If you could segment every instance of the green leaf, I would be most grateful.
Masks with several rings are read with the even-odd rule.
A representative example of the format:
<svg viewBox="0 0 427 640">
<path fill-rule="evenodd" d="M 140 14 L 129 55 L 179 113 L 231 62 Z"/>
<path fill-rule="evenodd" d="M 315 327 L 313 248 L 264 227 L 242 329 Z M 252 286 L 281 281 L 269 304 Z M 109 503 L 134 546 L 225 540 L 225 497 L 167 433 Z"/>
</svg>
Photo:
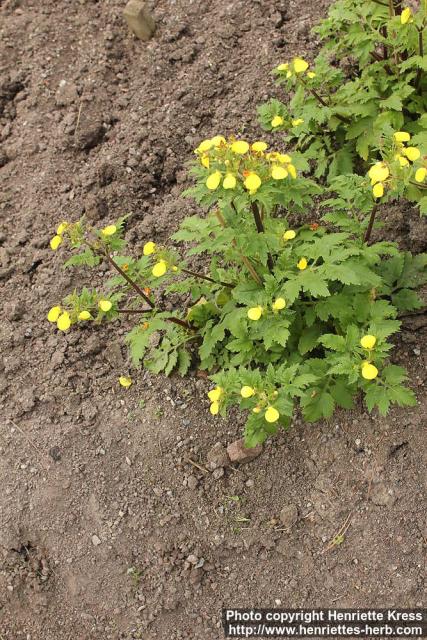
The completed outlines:
<svg viewBox="0 0 427 640">
<path fill-rule="evenodd" d="M 327 285 L 327 281 L 317 272 L 310 269 L 306 269 L 305 271 L 301 272 L 300 276 L 300 282 L 303 290 L 309 293 L 316 298 L 321 297 L 325 297 L 330 296 L 330 292 Z"/>
<path fill-rule="evenodd" d="M 333 415 L 335 407 L 335 402 L 333 397 L 329 392 L 322 390 L 317 390 L 311 391 L 309 388 L 309 394 L 304 396 L 301 400 L 301 404 L 304 418 L 309 422 L 314 422 L 322 418 L 328 419 Z"/>
<path fill-rule="evenodd" d="M 178 349 L 178 364 L 177 368 L 179 375 L 183 376 L 187 373 L 189 369 L 191 364 L 191 360 L 190 355 L 187 350 L 183 349 Z"/>
<path fill-rule="evenodd" d="M 346 341 L 344 337 L 339 335 L 331 334 L 325 334 L 319 337 L 319 342 L 328 349 L 336 351 L 342 352 L 346 350 Z"/>
<path fill-rule="evenodd" d="M 423 302 L 416 292 L 410 289 L 402 289 L 392 296 L 392 303 L 401 311 L 407 311 L 419 309 L 425 306 Z"/>
<path fill-rule="evenodd" d="M 302 333 L 299 340 L 298 345 L 298 350 L 301 355 L 304 355 L 309 352 L 313 350 L 318 344 L 318 340 L 322 332 L 320 326 L 315 325 L 305 329 Z"/>
</svg>

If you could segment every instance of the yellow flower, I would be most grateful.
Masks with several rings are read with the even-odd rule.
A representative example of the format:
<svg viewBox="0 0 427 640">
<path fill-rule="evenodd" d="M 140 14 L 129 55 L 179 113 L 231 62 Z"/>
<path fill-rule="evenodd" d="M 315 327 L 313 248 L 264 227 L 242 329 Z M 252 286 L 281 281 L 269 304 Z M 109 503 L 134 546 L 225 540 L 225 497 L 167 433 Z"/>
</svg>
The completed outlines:
<svg viewBox="0 0 427 640">
<path fill-rule="evenodd" d="M 57 235 L 61 236 L 68 227 L 68 223 L 66 221 L 62 221 L 57 228 L 57 232 L 56 230 Z"/>
<path fill-rule="evenodd" d="M 390 173 L 388 168 L 384 162 L 377 162 L 369 169 L 368 175 L 371 180 L 371 184 L 373 185 L 378 182 L 384 182 L 388 177 Z"/>
<path fill-rule="evenodd" d="M 307 261 L 305 257 L 302 257 L 297 264 L 297 268 L 300 270 L 304 270 L 306 269 L 308 265 Z"/>
<path fill-rule="evenodd" d="M 270 423 L 274 423 L 275 422 L 279 419 L 280 415 L 278 411 L 274 407 L 270 406 L 269 406 L 266 411 L 264 415 L 266 421 Z"/>
<path fill-rule="evenodd" d="M 308 71 L 307 73 L 307 77 L 311 79 L 315 77 L 316 77 L 316 73 L 312 71 Z"/>
<path fill-rule="evenodd" d="M 62 311 L 60 306 L 55 306 L 50 309 L 47 316 L 48 321 L 53 323 L 57 321 Z"/>
<path fill-rule="evenodd" d="M 129 388 L 130 387 L 132 383 L 132 379 L 129 377 L 124 376 L 120 376 L 119 379 L 119 383 L 122 387 L 127 388 Z"/>
<path fill-rule="evenodd" d="M 362 377 L 368 380 L 372 380 L 376 378 L 378 374 L 378 369 L 372 364 L 368 362 L 364 362 L 362 365 L 362 371 L 361 369 Z"/>
<path fill-rule="evenodd" d="M 111 301 L 107 300 L 100 300 L 98 303 L 99 308 L 104 312 L 108 312 L 112 308 L 112 304 Z"/>
<path fill-rule="evenodd" d="M 152 275 L 155 277 L 160 277 L 164 275 L 166 273 L 167 269 L 167 264 L 165 260 L 161 260 L 155 264 L 152 270 Z"/>
<path fill-rule="evenodd" d="M 300 58 L 295 58 L 293 61 L 293 68 L 295 73 L 298 74 L 302 73 L 308 69 L 309 65 L 304 59 Z"/>
<path fill-rule="evenodd" d="M 227 190 L 228 189 L 234 189 L 236 186 L 236 178 L 233 174 L 229 173 L 227 173 L 224 179 L 223 184 L 223 188 Z"/>
<path fill-rule="evenodd" d="M 210 413 L 215 416 L 216 415 L 219 413 L 219 403 L 216 401 L 214 401 L 210 406 Z"/>
<path fill-rule="evenodd" d="M 279 65 L 278 64 L 277 71 L 287 71 L 289 67 L 289 63 L 283 63 Z"/>
<path fill-rule="evenodd" d="M 50 241 L 50 245 L 51 249 L 55 251 L 59 246 L 62 242 L 62 237 L 59 235 L 55 235 Z"/>
<path fill-rule="evenodd" d="M 292 159 L 291 158 L 288 154 L 284 154 L 278 153 L 280 154 L 275 154 L 277 155 L 277 159 L 280 163 L 285 164 L 286 164 L 290 163 Z"/>
<path fill-rule="evenodd" d="M 412 162 L 416 161 L 420 156 L 421 154 L 419 150 L 415 147 L 408 147 L 402 150 L 402 151 L 405 156 Z"/>
<path fill-rule="evenodd" d="M 196 150 L 196 152 L 203 153 L 207 151 L 212 148 L 213 145 L 212 140 L 208 139 L 206 139 L 200 143 Z"/>
<path fill-rule="evenodd" d="M 244 182 L 244 185 L 250 192 L 255 193 L 261 185 L 261 180 L 259 176 L 255 173 L 250 173 L 246 178 Z"/>
<path fill-rule="evenodd" d="M 261 318 L 263 311 L 263 307 L 261 306 L 257 306 L 248 309 L 247 315 L 250 320 L 257 321 Z"/>
<path fill-rule="evenodd" d="M 246 399 L 252 397 L 255 393 L 255 389 L 249 386 L 243 386 L 241 389 L 240 393 L 242 397 Z"/>
<path fill-rule="evenodd" d="M 403 9 L 400 18 L 401 24 L 403 25 L 407 24 L 411 20 L 412 14 L 411 8 L 407 7 Z"/>
<path fill-rule="evenodd" d="M 258 406 L 257 406 L 252 409 L 253 413 L 258 414 L 261 412 L 261 408 Z"/>
<path fill-rule="evenodd" d="M 272 178 L 276 180 L 280 180 L 284 179 L 288 176 L 288 172 L 284 167 L 277 165 L 273 165 L 271 171 Z"/>
<path fill-rule="evenodd" d="M 226 142 L 225 138 L 221 135 L 216 135 L 210 141 L 214 147 L 217 147 L 221 145 L 222 144 L 226 143 Z"/>
<path fill-rule="evenodd" d="M 178 272 L 179 268 L 175 265 L 171 267 L 171 270 L 174 272 Z"/>
<path fill-rule="evenodd" d="M 256 141 L 251 145 L 251 149 L 256 152 L 264 152 L 268 147 L 267 143 L 266 143 L 262 141 Z"/>
<path fill-rule="evenodd" d="M 200 162 L 205 168 L 209 168 L 210 164 L 210 160 L 208 156 L 209 155 L 203 154 L 200 158 Z"/>
<path fill-rule="evenodd" d="M 396 154 L 395 159 L 397 159 L 398 160 L 401 167 L 405 167 L 409 165 L 408 159 L 399 154 Z"/>
<path fill-rule="evenodd" d="M 369 349 L 368 350 L 372 349 L 375 345 L 377 340 L 375 336 L 369 334 L 364 336 L 363 336 L 360 341 L 361 346 L 365 349 Z"/>
<path fill-rule="evenodd" d="M 304 123 L 304 119 L 300 118 L 297 118 L 297 119 L 292 120 L 292 126 L 298 126 Z"/>
<path fill-rule="evenodd" d="M 273 118 L 271 121 L 271 126 L 274 128 L 276 128 L 284 124 L 284 118 L 281 116 L 277 115 L 273 117 Z"/>
<path fill-rule="evenodd" d="M 288 171 L 292 178 L 296 179 L 297 173 L 295 167 L 291 164 L 290 163 L 287 167 Z"/>
<path fill-rule="evenodd" d="M 146 243 L 145 242 L 143 249 L 143 255 L 147 256 L 153 254 L 156 250 L 156 243 L 150 241 Z"/>
<path fill-rule="evenodd" d="M 422 167 L 418 169 L 415 174 L 415 180 L 420 183 L 424 181 L 426 177 L 427 173 L 427 169 L 423 167 Z"/>
<path fill-rule="evenodd" d="M 381 198 L 384 194 L 384 187 L 382 183 L 380 181 L 373 186 L 372 192 L 374 197 L 377 198 Z"/>
<path fill-rule="evenodd" d="M 296 236 L 296 232 L 293 230 L 287 230 L 283 235 L 283 240 L 286 241 L 294 239 Z"/>
<path fill-rule="evenodd" d="M 71 325 L 71 321 L 68 312 L 64 312 L 58 317 L 57 322 L 57 328 L 62 331 L 64 331 L 68 330 Z"/>
<path fill-rule="evenodd" d="M 208 392 L 208 397 L 212 402 L 216 402 L 220 399 L 223 394 L 224 391 L 222 387 L 218 386 Z"/>
<path fill-rule="evenodd" d="M 241 155 L 247 153 L 249 149 L 249 144 L 245 141 L 240 141 L 242 140 L 238 141 L 235 141 L 231 146 L 231 151 L 234 153 Z"/>
<path fill-rule="evenodd" d="M 284 298 L 279 297 L 273 302 L 272 307 L 273 310 L 276 311 L 284 309 L 286 306 L 286 302 Z"/>
<path fill-rule="evenodd" d="M 411 136 L 410 135 L 408 132 L 400 131 L 394 133 L 394 138 L 396 142 L 407 142 L 409 141 Z"/>
<path fill-rule="evenodd" d="M 80 312 L 78 316 L 78 319 L 82 321 L 89 320 L 91 317 L 90 311 L 84 310 Z"/>
<path fill-rule="evenodd" d="M 117 229 L 116 225 L 109 225 L 107 226 L 101 230 L 102 235 L 107 236 L 107 237 L 110 236 L 114 235 L 116 233 Z"/>
<path fill-rule="evenodd" d="M 220 171 L 215 171 L 214 173 L 210 174 L 207 178 L 205 183 L 206 187 L 210 190 L 216 190 L 221 182 L 222 176 Z"/>
</svg>

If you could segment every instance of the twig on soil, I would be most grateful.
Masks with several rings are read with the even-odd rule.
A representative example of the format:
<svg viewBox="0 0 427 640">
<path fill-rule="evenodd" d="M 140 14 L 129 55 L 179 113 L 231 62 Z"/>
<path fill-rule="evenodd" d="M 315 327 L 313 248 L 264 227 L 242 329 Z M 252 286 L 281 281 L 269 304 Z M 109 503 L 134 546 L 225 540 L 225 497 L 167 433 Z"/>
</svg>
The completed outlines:
<svg viewBox="0 0 427 640">
<path fill-rule="evenodd" d="M 74 132 L 74 138 L 76 135 L 79 127 L 81 114 L 83 103 L 81 100 L 79 107 L 79 108 L 76 125 Z"/>
<path fill-rule="evenodd" d="M 49 469 L 49 465 L 48 465 L 44 462 L 43 458 L 45 455 L 34 443 L 30 437 L 23 431 L 21 427 L 14 422 L 13 420 L 9 419 L 9 422 L 16 428 L 32 447 L 37 453 L 41 458 L 39 461 L 46 470 Z"/>
<path fill-rule="evenodd" d="M 322 554 L 323 554 L 332 549 L 336 546 L 340 545 L 344 541 L 344 537 L 351 523 L 352 516 L 352 512 L 350 512 L 343 524 L 339 530 L 334 536 L 328 545 L 323 549 Z"/>
<path fill-rule="evenodd" d="M 197 463 L 190 458 L 184 458 L 186 462 L 192 465 L 196 468 L 205 473 L 209 474 L 209 472 L 208 470 Z"/>
</svg>

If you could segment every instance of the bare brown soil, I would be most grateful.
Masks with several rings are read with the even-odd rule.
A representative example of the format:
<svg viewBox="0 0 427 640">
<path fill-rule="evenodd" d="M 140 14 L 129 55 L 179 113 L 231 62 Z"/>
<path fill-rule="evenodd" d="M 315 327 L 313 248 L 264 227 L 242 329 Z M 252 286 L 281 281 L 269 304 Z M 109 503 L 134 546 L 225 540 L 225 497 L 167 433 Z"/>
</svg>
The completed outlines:
<svg viewBox="0 0 427 640">
<path fill-rule="evenodd" d="M 292 429 L 267 444 L 262 455 L 249 464 L 206 471 L 208 452 L 217 441 L 225 445 L 241 435 L 242 416 L 216 420 L 207 413 L 206 382 L 193 375 L 181 381 L 132 371 L 136 383 L 126 392 L 116 380 L 130 369 L 121 339 L 127 325 L 72 330 L 68 335 L 57 334 L 45 320 L 47 310 L 65 293 L 89 280 L 78 271 L 62 271 L 63 256 L 50 252 L 48 241 L 59 219 L 76 219 L 83 214 L 104 223 L 130 212 L 128 235 L 136 253 L 147 239 L 165 240 L 194 206 L 178 197 L 187 182 L 184 166 L 199 139 L 219 133 L 242 132 L 250 137 L 257 132 L 256 105 L 277 92 L 270 75 L 271 67 L 297 53 L 312 57 L 318 46 L 308 30 L 326 11 L 328 2 L 158 0 L 154 8 L 158 31 L 148 44 L 129 36 L 118 1 L 4 0 L 0 3 L 0 217 L 1 357 L 0 502 L 0 639 L 5 640 L 179 640 L 216 640 L 222 637 L 220 614 L 222 605 L 272 607 L 425 605 L 423 553 L 425 518 L 426 325 L 423 317 L 406 324 L 394 351 L 394 360 L 407 365 L 420 404 L 412 410 L 393 410 L 386 419 L 368 415 L 363 407 L 311 427 L 296 417 Z M 415 250 L 426 248 L 417 213 L 394 207 L 385 213 L 394 238 Z M 341 545 L 329 545 L 346 520 L 350 524 Z M 283 524 L 279 515 L 285 508 L 290 516 Z"/>
</svg>

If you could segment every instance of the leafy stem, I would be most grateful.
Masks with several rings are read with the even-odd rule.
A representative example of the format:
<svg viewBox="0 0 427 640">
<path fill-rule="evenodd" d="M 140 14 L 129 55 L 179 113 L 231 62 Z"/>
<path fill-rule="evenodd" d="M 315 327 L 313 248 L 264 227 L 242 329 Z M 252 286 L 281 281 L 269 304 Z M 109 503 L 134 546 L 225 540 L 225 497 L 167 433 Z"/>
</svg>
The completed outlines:
<svg viewBox="0 0 427 640">
<path fill-rule="evenodd" d="M 262 282 L 258 274 L 251 263 L 249 259 L 241 253 L 240 254 L 243 263 L 246 267 L 253 278 L 259 285 L 262 285 Z M 215 210 L 215 214 L 222 227 L 225 228 L 226 224 L 225 220 L 221 213 L 218 209 Z M 233 238 L 232 243 L 233 247 L 236 247 L 236 242 Z M 236 211 L 234 204 L 235 203 L 231 203 L 232 208 Z"/>
</svg>

